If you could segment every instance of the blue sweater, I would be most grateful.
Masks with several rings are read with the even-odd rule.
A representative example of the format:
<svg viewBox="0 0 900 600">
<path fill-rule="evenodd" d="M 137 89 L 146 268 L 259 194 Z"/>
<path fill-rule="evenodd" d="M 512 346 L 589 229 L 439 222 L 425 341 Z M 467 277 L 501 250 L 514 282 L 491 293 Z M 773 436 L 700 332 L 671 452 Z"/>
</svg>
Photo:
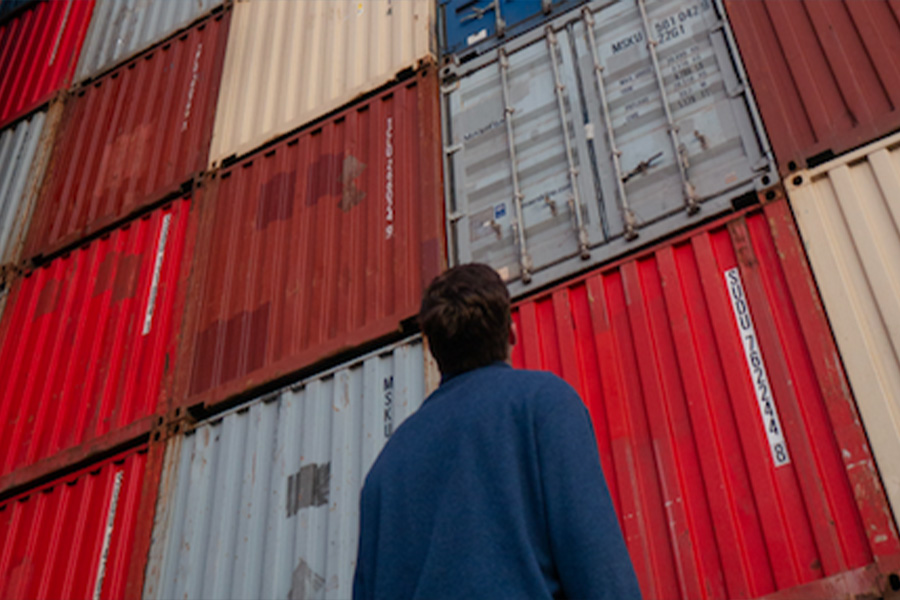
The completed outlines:
<svg viewBox="0 0 900 600">
<path fill-rule="evenodd" d="M 603 475 L 589 415 L 574 389 L 557 377 L 543 372 L 515 370 L 501 362 L 446 379 L 415 413 L 395 431 L 368 475 L 361 497 L 361 531 L 353 594 L 355 600 L 425 598 L 505 599 L 512 598 L 629 599 L 641 596 Z"/>
</svg>

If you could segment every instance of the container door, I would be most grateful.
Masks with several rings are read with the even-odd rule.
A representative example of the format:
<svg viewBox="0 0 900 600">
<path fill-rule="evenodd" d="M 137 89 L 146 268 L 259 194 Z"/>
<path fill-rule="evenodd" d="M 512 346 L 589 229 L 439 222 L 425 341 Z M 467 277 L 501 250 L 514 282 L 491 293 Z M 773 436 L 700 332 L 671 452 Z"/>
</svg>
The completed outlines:
<svg viewBox="0 0 900 600">
<path fill-rule="evenodd" d="M 568 38 L 549 29 L 535 32 L 534 39 L 513 49 L 503 47 L 480 60 L 478 68 L 445 87 L 445 135 L 447 162 L 449 217 L 457 247 L 456 263 L 478 261 L 493 265 L 506 280 L 530 281 L 533 273 L 567 258 L 586 253 L 588 246 L 599 241 L 594 184 L 587 158 L 581 106 L 572 55 L 568 48 Z"/>
<path fill-rule="evenodd" d="M 704 202 L 749 191 L 746 186 L 768 165 L 726 38 L 722 17 L 712 0 L 639 0 L 593 11 L 585 10 L 573 29 L 581 81 L 584 86 L 586 108 L 597 151 L 597 163 L 604 197 L 612 200 L 607 205 L 613 236 L 624 230 L 626 238 L 636 237 L 644 227 L 672 214 L 694 215 Z"/>
</svg>

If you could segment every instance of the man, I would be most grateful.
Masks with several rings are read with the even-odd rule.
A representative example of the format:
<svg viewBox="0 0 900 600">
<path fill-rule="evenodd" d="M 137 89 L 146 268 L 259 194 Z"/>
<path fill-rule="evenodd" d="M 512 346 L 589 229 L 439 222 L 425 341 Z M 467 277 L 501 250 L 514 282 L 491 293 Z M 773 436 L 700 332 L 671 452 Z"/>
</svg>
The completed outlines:
<svg viewBox="0 0 900 600">
<path fill-rule="evenodd" d="M 424 296 L 418 318 L 442 374 L 441 385 L 391 437 L 366 479 L 361 500 L 361 532 L 353 593 L 355 600 L 425 598 L 522 598 L 621 599 L 640 598 L 640 592 L 604 480 L 589 415 L 574 389 L 553 374 L 512 369 L 508 362 L 510 346 L 516 342 L 507 289 L 500 277 L 488 265 L 470 264 L 454 268 L 433 280 Z"/>
</svg>

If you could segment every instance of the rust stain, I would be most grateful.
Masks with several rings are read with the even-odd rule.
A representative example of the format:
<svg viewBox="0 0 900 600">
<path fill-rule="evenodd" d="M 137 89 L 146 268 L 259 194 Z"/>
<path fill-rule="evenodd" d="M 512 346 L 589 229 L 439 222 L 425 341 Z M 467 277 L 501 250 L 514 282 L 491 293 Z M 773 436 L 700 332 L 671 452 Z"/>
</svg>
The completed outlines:
<svg viewBox="0 0 900 600">
<path fill-rule="evenodd" d="M 346 212 L 361 202 L 365 196 L 365 192 L 357 187 L 355 179 L 360 176 L 367 166 L 354 156 L 349 154 L 344 158 L 340 180 L 342 192 L 341 200 L 339 205 L 342 211 Z"/>
</svg>

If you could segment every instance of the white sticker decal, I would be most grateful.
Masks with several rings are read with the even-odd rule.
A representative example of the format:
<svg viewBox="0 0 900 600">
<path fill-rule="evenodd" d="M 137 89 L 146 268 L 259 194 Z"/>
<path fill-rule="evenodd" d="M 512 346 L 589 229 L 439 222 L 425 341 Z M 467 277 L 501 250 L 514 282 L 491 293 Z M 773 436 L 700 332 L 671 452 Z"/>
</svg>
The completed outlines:
<svg viewBox="0 0 900 600">
<path fill-rule="evenodd" d="M 164 217 L 161 228 L 156 254 L 152 278 L 142 332 L 142 336 L 146 336 L 151 331 L 152 319 L 155 308 L 161 271 L 171 218 L 171 212 Z"/>
<path fill-rule="evenodd" d="M 746 361 L 757 399 L 764 430 L 768 439 L 774 465 L 779 467 L 790 463 L 786 443 L 763 359 L 738 268 L 736 267 L 724 272 L 725 280 L 742 343 Z"/>
<path fill-rule="evenodd" d="M 115 475 L 112 494 L 109 507 L 100 558 L 94 587 L 93 600 L 99 600 L 101 596 L 102 587 L 113 529 L 118 500 L 124 473 L 124 471 L 118 471 Z"/>
</svg>

